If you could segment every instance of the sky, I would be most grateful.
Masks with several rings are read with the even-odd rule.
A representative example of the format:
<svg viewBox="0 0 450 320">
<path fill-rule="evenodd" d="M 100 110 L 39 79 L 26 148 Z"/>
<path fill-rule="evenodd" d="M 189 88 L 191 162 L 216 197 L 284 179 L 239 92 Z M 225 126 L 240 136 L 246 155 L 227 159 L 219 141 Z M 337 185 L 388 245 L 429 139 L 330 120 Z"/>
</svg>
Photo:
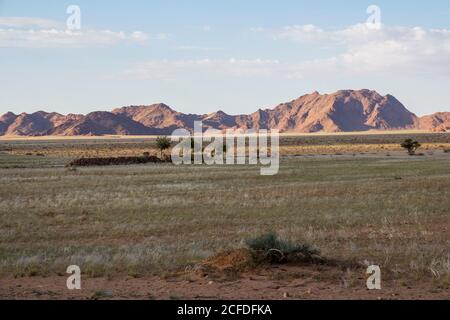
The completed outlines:
<svg viewBox="0 0 450 320">
<path fill-rule="evenodd" d="M 344 1 L 258 0 L 177 0 L 114 0 L 64 1 L 42 0 L 0 0 L 0 114 L 10 111 L 17 113 L 43 110 L 64 113 L 86 113 L 97 110 L 110 110 L 121 106 L 166 103 L 180 112 L 205 114 L 219 110 L 232 114 L 251 113 L 260 108 L 270 108 L 310 92 L 331 93 L 341 89 L 371 89 L 383 94 L 392 94 L 414 113 L 421 115 L 450 110 L 450 0 L 425 1 L 349 0 Z M 78 6 L 80 15 L 73 15 L 76 11 L 66 12 L 70 6 Z"/>
</svg>

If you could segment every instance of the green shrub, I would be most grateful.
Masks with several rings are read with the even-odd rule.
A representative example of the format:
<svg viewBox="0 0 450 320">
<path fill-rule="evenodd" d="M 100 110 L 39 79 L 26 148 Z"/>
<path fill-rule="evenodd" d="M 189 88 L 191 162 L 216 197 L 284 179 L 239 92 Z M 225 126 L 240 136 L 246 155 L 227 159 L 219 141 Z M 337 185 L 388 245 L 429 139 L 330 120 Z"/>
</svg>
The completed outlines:
<svg viewBox="0 0 450 320">
<path fill-rule="evenodd" d="M 256 259 L 261 262 L 282 263 L 306 261 L 310 262 L 321 258 L 319 256 L 320 252 L 308 244 L 303 244 L 293 243 L 289 241 L 280 239 L 277 234 L 272 232 L 253 238 L 247 239 L 245 242 L 248 248 L 254 252 Z"/>
<path fill-rule="evenodd" d="M 156 140 L 156 144 L 158 149 L 160 150 L 160 155 L 162 159 L 162 156 L 163 152 L 171 147 L 171 140 L 167 137 L 158 137 Z"/>
<path fill-rule="evenodd" d="M 415 155 L 416 151 L 421 147 L 421 144 L 417 141 L 415 141 L 411 139 L 406 139 L 401 145 L 401 147 L 407 150 L 409 155 Z"/>
</svg>

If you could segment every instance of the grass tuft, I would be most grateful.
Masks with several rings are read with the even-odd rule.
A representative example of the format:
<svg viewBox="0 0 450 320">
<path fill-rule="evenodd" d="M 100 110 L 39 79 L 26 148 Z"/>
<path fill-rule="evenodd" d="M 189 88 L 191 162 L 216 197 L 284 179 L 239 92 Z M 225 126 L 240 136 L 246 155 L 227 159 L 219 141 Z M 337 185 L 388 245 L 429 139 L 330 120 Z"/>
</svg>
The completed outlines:
<svg viewBox="0 0 450 320">
<path fill-rule="evenodd" d="M 298 262 L 303 261 L 312 262 L 319 259 L 320 251 L 307 244 L 300 244 L 281 239 L 275 232 L 269 232 L 271 233 L 264 234 L 254 238 L 247 239 L 245 242 L 248 248 L 252 250 L 255 254 L 256 259 L 261 262 L 279 263 Z"/>
</svg>

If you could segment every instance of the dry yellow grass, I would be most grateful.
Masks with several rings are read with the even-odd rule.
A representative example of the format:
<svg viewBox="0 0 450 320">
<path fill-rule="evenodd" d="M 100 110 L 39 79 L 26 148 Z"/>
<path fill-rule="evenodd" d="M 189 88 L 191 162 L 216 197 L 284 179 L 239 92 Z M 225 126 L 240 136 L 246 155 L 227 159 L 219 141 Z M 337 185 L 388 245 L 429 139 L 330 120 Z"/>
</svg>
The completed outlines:
<svg viewBox="0 0 450 320">
<path fill-rule="evenodd" d="M 409 133 L 399 132 L 395 133 L 387 132 L 380 133 L 345 134 L 338 134 L 282 135 L 280 142 L 280 153 L 285 156 L 335 154 L 347 154 L 351 155 L 364 153 L 384 155 L 389 152 L 401 152 L 400 143 L 410 136 L 422 143 L 422 152 L 441 152 L 446 149 L 450 149 L 450 133 Z M 51 157 L 73 158 L 88 157 L 133 156 L 139 156 L 148 151 L 153 155 L 158 155 L 154 137 L 120 137 L 108 136 L 106 137 L 71 137 L 66 139 L 62 137 L 40 137 L 25 139 L 0 141 L 0 150 L 15 155 L 43 155 Z"/>
<path fill-rule="evenodd" d="M 0 141 L 46 141 L 69 140 L 90 140 L 94 139 L 101 140 L 132 139 L 156 139 L 158 136 L 144 135 L 137 136 L 129 135 L 117 135 L 91 136 L 36 136 L 32 137 L 26 136 L 19 136 L 10 135 L 6 136 L 0 136 Z M 312 133 L 281 133 L 280 137 L 312 137 L 310 136 L 324 137 L 353 136 L 358 135 L 362 136 L 377 135 L 406 135 L 441 134 L 443 133 L 437 133 L 424 130 L 393 130 L 389 131 L 381 130 L 374 130 L 370 131 L 351 132 L 331 133 L 324 132 Z"/>
</svg>

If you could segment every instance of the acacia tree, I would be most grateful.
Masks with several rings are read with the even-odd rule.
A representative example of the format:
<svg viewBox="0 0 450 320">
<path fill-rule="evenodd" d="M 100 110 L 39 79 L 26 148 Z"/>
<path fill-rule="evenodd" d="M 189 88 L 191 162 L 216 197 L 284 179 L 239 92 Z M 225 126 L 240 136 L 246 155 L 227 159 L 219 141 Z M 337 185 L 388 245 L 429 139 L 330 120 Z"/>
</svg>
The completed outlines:
<svg viewBox="0 0 450 320">
<path fill-rule="evenodd" d="M 401 145 L 401 147 L 407 150 L 409 155 L 415 155 L 415 153 L 421 146 L 421 144 L 417 141 L 410 139 L 406 139 Z"/>
<path fill-rule="evenodd" d="M 170 148 L 171 146 L 171 140 L 167 137 L 159 137 L 156 139 L 156 143 L 157 147 L 160 151 L 160 157 L 162 158 L 163 151 L 164 151 Z"/>
</svg>

